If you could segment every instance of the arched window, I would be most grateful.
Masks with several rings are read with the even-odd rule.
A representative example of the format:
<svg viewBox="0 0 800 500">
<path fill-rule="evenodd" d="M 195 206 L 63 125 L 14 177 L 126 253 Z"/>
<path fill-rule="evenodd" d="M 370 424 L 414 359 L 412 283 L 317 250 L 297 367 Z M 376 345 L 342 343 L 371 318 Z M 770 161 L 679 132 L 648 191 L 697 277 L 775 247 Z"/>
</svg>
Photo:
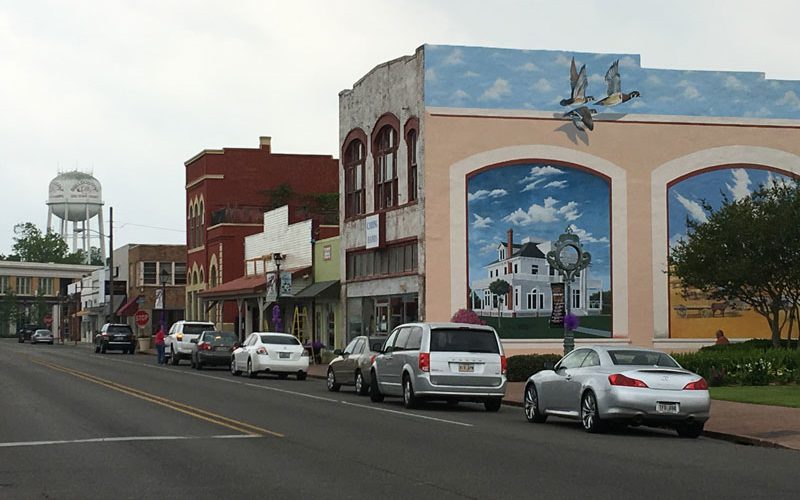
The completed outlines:
<svg viewBox="0 0 800 500">
<path fill-rule="evenodd" d="M 413 129 L 407 133 L 408 165 L 408 201 L 414 201 L 417 199 L 418 181 L 417 148 L 417 131 Z"/>
<path fill-rule="evenodd" d="M 212 288 L 217 286 L 217 271 L 216 266 L 211 266 L 209 273 L 209 286 Z"/>
<path fill-rule="evenodd" d="M 391 207 L 397 205 L 397 130 L 390 125 L 385 125 L 379 130 L 375 144 L 375 209 L 379 210 Z"/>
<path fill-rule="evenodd" d="M 200 246 L 204 245 L 204 228 L 204 204 L 201 198 L 198 206 L 197 217 L 197 221 L 196 225 L 197 233 L 195 243 L 196 241 L 196 246 Z"/>
<path fill-rule="evenodd" d="M 366 153 L 365 150 L 365 143 L 359 139 L 353 139 L 347 144 L 344 157 L 345 191 L 345 218 L 357 216 L 365 213 L 365 198 L 364 175 Z"/>
<path fill-rule="evenodd" d="M 189 249 L 194 248 L 194 216 L 195 218 L 194 204 L 190 203 L 188 211 L 189 215 L 188 216 L 188 225 L 187 236 L 188 240 L 187 243 Z"/>
</svg>

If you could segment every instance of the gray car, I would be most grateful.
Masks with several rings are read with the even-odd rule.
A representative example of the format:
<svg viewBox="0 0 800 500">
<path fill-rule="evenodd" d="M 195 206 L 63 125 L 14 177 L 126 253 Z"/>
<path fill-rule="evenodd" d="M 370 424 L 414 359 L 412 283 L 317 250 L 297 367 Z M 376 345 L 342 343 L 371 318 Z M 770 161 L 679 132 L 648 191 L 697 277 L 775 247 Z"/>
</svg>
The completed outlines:
<svg viewBox="0 0 800 500">
<path fill-rule="evenodd" d="M 681 367 L 672 357 L 657 350 L 627 347 L 590 346 L 577 349 L 568 354 L 550 369 L 543 370 L 530 377 L 526 383 L 524 395 L 525 417 L 532 422 L 543 423 L 550 415 L 580 420 L 587 432 L 602 432 L 611 421 L 632 425 L 649 425 L 675 428 L 680 436 L 696 438 L 701 434 L 705 423 L 709 419 L 710 401 L 707 383 L 702 377 Z"/>
<path fill-rule="evenodd" d="M 31 336 L 31 344 L 43 343 L 54 344 L 54 338 L 51 331 L 47 329 L 37 329 Z"/>
<path fill-rule="evenodd" d="M 227 366 L 230 364 L 231 354 L 237 345 L 237 338 L 236 334 L 232 332 L 216 331 L 207 331 L 202 332 L 198 338 L 189 340 L 192 345 L 190 357 L 191 361 L 191 367 L 200 370 L 205 366 Z"/>
<path fill-rule="evenodd" d="M 489 326 L 453 323 L 412 323 L 398 326 L 390 335 L 372 365 L 370 394 L 372 401 L 379 402 L 386 396 L 402 396 L 405 407 L 414 408 L 420 400 L 442 400 L 454 403 L 461 401 L 483 402 L 487 411 L 499 411 L 506 388 L 506 360 L 500 340 L 494 329 Z"/>
<path fill-rule="evenodd" d="M 387 337 L 377 337 L 357 336 L 342 350 L 338 349 L 333 352 L 337 356 L 329 364 L 327 372 L 327 386 L 329 391 L 338 391 L 342 385 L 353 385 L 357 394 L 365 395 L 369 392 L 370 382 L 370 369 L 373 359 L 380 351 Z"/>
</svg>

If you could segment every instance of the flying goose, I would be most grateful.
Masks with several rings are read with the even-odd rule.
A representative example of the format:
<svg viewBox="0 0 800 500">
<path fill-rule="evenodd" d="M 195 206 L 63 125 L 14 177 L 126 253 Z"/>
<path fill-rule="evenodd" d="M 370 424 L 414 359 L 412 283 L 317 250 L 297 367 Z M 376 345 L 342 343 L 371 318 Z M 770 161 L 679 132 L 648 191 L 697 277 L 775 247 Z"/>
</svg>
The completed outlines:
<svg viewBox="0 0 800 500">
<path fill-rule="evenodd" d="M 583 131 L 587 129 L 591 131 L 594 128 L 592 115 L 597 113 L 596 109 L 592 109 L 585 106 L 580 107 L 572 110 L 564 114 L 563 117 L 570 118 L 577 129 Z"/>
<path fill-rule="evenodd" d="M 587 83 L 586 69 L 585 64 L 581 66 L 580 71 L 576 71 L 576 67 L 574 57 L 572 57 L 570 72 L 571 97 L 560 101 L 560 106 L 567 106 L 583 104 L 595 100 L 593 96 L 586 97 L 585 94 Z"/>
<path fill-rule="evenodd" d="M 621 90 L 621 84 L 619 72 L 619 60 L 616 60 L 609 68 L 605 76 L 605 80 L 608 84 L 607 95 L 606 97 L 596 102 L 597 105 L 608 106 L 614 106 L 640 96 L 639 92 L 635 90 L 628 93 L 623 93 Z"/>
</svg>

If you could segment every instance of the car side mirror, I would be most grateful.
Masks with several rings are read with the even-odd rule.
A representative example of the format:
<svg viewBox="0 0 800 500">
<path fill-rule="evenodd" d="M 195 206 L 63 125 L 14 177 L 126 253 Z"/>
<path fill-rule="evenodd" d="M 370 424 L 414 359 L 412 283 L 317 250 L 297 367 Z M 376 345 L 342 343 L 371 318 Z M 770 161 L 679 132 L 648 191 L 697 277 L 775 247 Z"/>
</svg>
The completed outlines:
<svg viewBox="0 0 800 500">
<path fill-rule="evenodd" d="M 545 370 L 554 370 L 555 368 L 555 364 L 551 361 L 548 361 L 544 362 L 543 366 Z"/>
<path fill-rule="evenodd" d="M 198 343 L 198 339 L 196 338 L 190 340 L 191 343 L 196 344 Z"/>
<path fill-rule="evenodd" d="M 342 349 L 335 349 L 333 353 L 335 356 L 339 356 L 343 354 L 343 353 Z"/>
<path fill-rule="evenodd" d="M 240 347 L 240 344 L 237 342 L 232 345 L 232 350 L 234 350 Z"/>
</svg>

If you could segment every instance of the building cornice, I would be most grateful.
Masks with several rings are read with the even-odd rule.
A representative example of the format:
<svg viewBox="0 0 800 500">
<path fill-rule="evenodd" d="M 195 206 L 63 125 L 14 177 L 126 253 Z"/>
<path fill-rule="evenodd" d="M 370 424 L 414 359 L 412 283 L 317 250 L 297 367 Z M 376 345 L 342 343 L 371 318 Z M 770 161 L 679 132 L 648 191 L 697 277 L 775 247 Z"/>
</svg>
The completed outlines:
<svg viewBox="0 0 800 500">
<path fill-rule="evenodd" d="M 224 151 L 220 149 L 205 149 L 200 152 L 185 162 L 183 164 L 187 167 L 192 163 L 201 157 L 205 155 L 218 154 L 224 154 Z"/>
<path fill-rule="evenodd" d="M 220 180 L 224 179 L 224 174 L 206 174 L 194 180 L 186 185 L 185 188 L 187 190 L 197 185 L 198 184 L 207 180 Z"/>
</svg>

